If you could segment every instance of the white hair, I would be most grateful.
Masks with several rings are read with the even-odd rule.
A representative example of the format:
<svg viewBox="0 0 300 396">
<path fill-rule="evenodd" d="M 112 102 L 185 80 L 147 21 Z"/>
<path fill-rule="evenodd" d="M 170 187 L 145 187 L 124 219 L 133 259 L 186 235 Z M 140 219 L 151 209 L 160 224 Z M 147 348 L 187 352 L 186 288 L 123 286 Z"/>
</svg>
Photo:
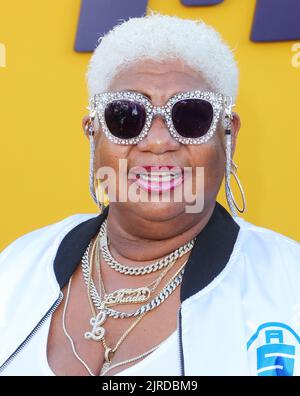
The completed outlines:
<svg viewBox="0 0 300 396">
<path fill-rule="evenodd" d="M 212 88 L 221 93 L 231 96 L 235 102 L 238 88 L 238 68 L 232 52 L 222 39 L 219 33 L 201 21 L 188 20 L 177 17 L 153 13 L 147 16 L 130 19 L 117 25 L 105 35 L 99 38 L 99 44 L 91 57 L 86 76 L 90 97 L 107 90 L 112 79 L 124 68 L 134 62 L 147 59 L 158 61 L 173 59 L 179 59 L 196 71 L 199 71 Z"/>
</svg>

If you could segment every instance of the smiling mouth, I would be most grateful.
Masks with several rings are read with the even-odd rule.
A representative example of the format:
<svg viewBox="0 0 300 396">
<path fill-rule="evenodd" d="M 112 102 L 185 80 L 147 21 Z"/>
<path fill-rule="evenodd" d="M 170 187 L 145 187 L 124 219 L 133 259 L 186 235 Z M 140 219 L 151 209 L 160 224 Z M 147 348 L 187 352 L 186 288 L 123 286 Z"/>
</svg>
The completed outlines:
<svg viewBox="0 0 300 396">
<path fill-rule="evenodd" d="M 172 190 L 183 183 L 184 179 L 183 168 L 176 166 L 145 166 L 141 167 L 136 167 L 131 170 L 130 174 L 140 188 L 148 192 L 156 192 L 161 193 L 165 191 Z"/>
</svg>

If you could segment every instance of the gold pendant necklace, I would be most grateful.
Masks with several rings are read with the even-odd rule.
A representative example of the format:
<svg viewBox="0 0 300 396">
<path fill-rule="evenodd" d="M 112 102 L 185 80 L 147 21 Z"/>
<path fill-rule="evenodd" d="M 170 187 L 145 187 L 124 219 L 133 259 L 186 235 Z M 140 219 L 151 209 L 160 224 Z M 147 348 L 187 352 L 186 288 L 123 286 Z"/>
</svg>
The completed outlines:
<svg viewBox="0 0 300 396">
<path fill-rule="evenodd" d="M 141 287 L 136 289 L 128 288 L 122 288 L 105 295 L 104 298 L 103 303 L 107 307 L 122 304 L 138 303 L 142 303 L 146 301 L 150 298 L 151 290 L 147 287 Z"/>
<path fill-rule="evenodd" d="M 102 328 L 102 325 L 105 321 L 107 318 L 105 311 L 100 311 L 97 315 L 92 317 L 90 320 L 90 324 L 92 327 L 91 331 L 87 331 L 84 335 L 85 339 L 91 339 L 97 341 L 101 341 L 105 334 L 105 330 L 103 326 Z"/>
<path fill-rule="evenodd" d="M 141 303 L 147 301 L 150 297 L 151 292 L 149 288 L 144 287 L 137 289 L 120 289 L 106 295 L 105 295 L 104 299 L 101 304 L 101 309 L 98 314 L 93 316 L 90 320 L 90 324 L 92 327 L 92 329 L 84 334 L 85 339 L 91 339 L 95 341 L 99 341 L 103 339 L 105 332 L 103 325 L 107 318 L 105 311 L 105 307 L 109 307 L 120 304 Z"/>
</svg>

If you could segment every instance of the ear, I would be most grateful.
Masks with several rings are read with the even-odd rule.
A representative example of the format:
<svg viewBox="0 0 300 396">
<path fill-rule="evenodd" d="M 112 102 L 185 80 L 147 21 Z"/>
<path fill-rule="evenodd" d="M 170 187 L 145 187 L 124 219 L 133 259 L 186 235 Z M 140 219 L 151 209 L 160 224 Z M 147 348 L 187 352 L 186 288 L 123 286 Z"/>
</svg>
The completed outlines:
<svg viewBox="0 0 300 396">
<path fill-rule="evenodd" d="M 238 133 L 240 129 L 241 125 L 241 121 L 239 116 L 237 113 L 233 112 L 232 115 L 231 127 L 232 145 L 232 156 L 234 155 Z"/>
<path fill-rule="evenodd" d="M 85 135 L 89 140 L 89 136 L 87 128 L 88 123 L 89 119 L 89 115 L 85 115 L 82 120 L 82 127 Z"/>
</svg>

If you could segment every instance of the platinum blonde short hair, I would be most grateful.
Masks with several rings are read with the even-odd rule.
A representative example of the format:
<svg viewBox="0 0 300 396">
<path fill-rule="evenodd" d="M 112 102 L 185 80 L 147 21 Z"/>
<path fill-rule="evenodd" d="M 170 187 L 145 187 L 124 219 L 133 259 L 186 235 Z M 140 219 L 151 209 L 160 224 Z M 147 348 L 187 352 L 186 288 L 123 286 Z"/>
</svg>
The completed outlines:
<svg viewBox="0 0 300 396">
<path fill-rule="evenodd" d="M 213 89 L 221 93 L 231 96 L 235 102 L 238 88 L 238 79 L 239 71 L 232 52 L 228 46 L 222 39 L 219 33 L 201 21 L 188 20 L 177 17 L 153 13 L 147 16 L 136 18 L 132 18 L 116 26 L 105 35 L 98 40 L 99 44 L 96 48 L 90 60 L 86 76 L 90 98 L 97 94 L 107 90 L 110 83 L 117 74 L 132 63 L 147 59 L 158 61 L 174 59 L 179 59 L 196 71 L 200 72 Z"/>
</svg>

